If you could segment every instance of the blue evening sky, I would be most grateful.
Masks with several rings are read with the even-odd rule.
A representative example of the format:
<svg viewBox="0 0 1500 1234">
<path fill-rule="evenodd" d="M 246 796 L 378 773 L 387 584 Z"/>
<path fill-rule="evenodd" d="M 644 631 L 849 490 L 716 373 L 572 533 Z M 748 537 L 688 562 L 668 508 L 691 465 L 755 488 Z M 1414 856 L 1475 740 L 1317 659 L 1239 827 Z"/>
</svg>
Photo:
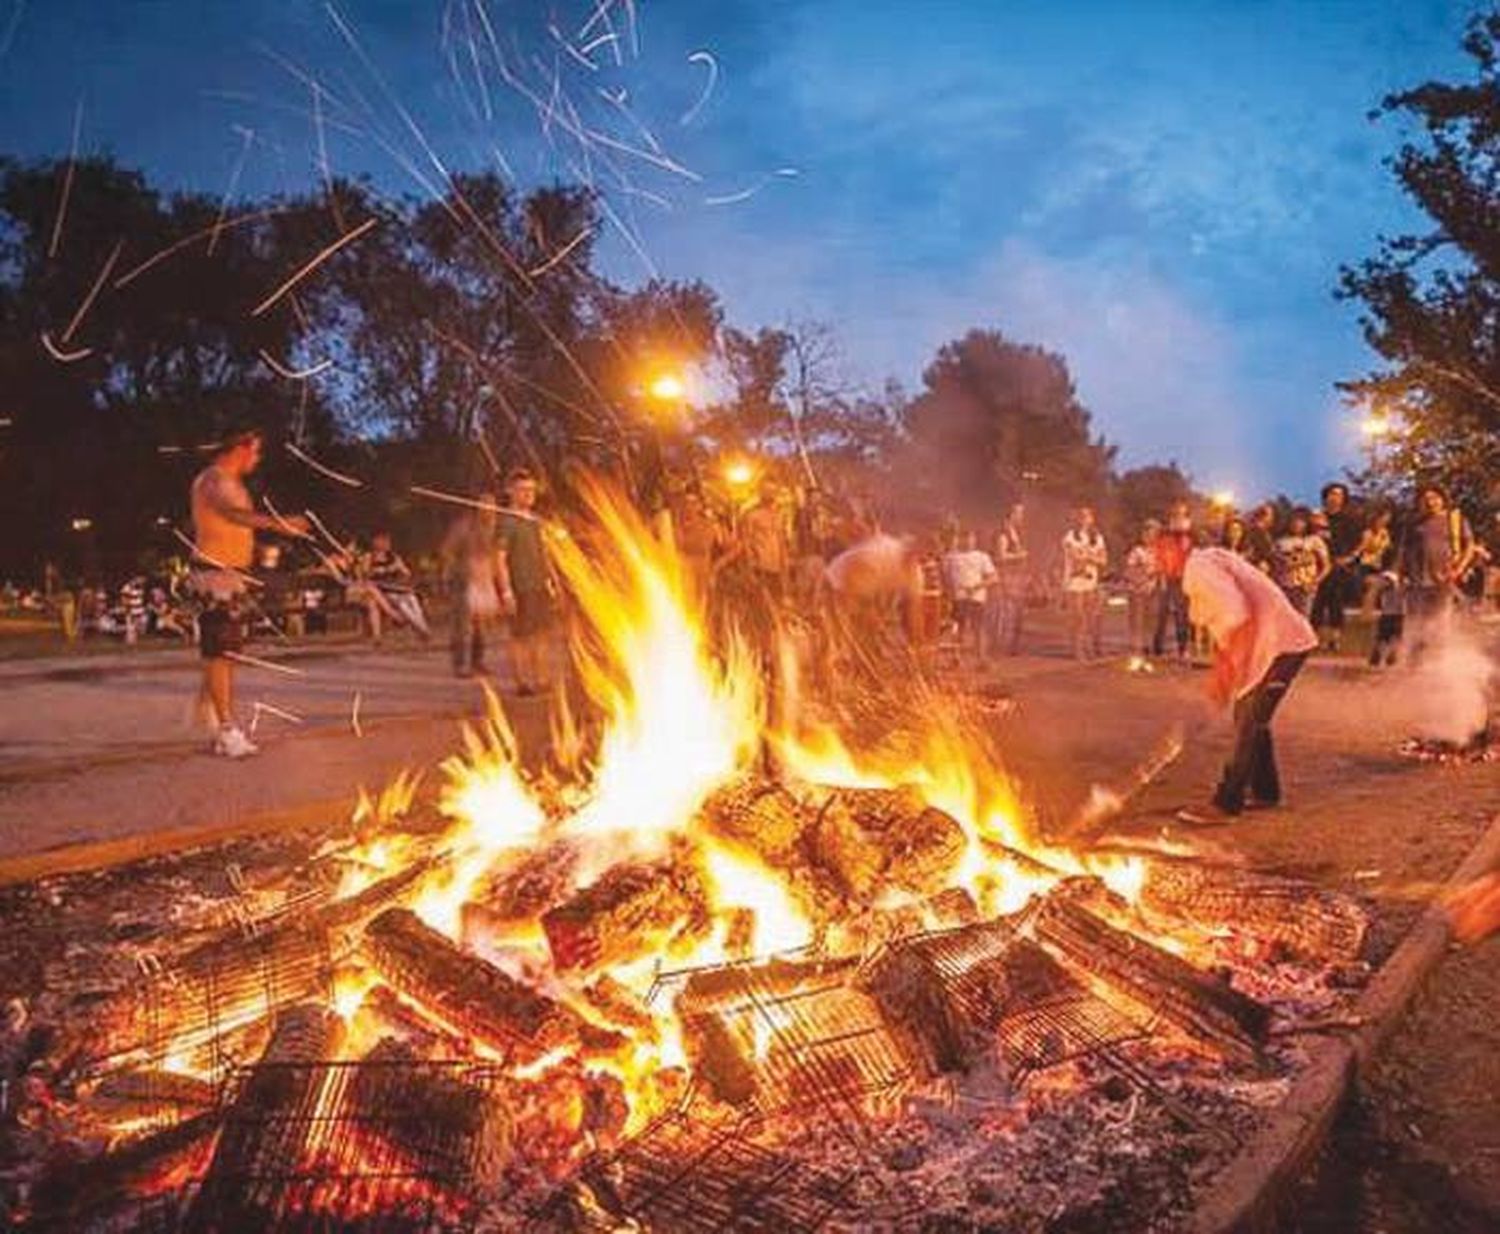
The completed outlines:
<svg viewBox="0 0 1500 1234">
<path fill-rule="evenodd" d="M 1367 255 L 1376 237 L 1418 224 L 1380 161 L 1396 147 L 1398 126 L 1366 116 L 1389 89 L 1466 70 L 1457 42 L 1473 6 L 1465 0 L 361 0 L 0 0 L 0 152 L 65 155 L 80 98 L 83 150 L 108 150 L 163 183 L 240 196 L 316 185 L 323 155 L 335 173 L 367 173 L 387 192 L 422 192 L 437 167 L 501 166 L 523 182 L 588 177 L 611 208 L 602 252 L 614 277 L 702 277 L 722 293 L 732 320 L 743 326 L 822 318 L 837 327 L 847 377 L 874 389 L 889 375 L 913 387 L 936 346 L 977 324 L 1064 352 L 1086 403 L 1128 463 L 1176 457 L 1204 487 L 1303 492 L 1358 454 L 1354 432 L 1332 384 L 1369 366 L 1352 307 L 1331 298 L 1338 264 Z"/>
</svg>

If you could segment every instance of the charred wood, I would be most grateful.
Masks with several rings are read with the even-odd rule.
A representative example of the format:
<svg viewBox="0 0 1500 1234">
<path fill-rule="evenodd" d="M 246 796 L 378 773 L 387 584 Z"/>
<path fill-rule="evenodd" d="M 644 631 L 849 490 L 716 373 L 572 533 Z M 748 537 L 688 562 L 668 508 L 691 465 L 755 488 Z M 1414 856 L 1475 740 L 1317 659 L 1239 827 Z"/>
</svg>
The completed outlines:
<svg viewBox="0 0 1500 1234">
<path fill-rule="evenodd" d="M 684 929 L 699 930 L 709 924 L 707 893 L 695 862 L 685 859 L 614 866 L 594 883 L 542 915 L 541 921 L 556 968 L 560 971 L 590 971 L 657 952 Z"/>
<path fill-rule="evenodd" d="M 406 1154 L 416 1168 L 447 1186 L 488 1188 L 496 1184 L 511 1157 L 514 1131 L 506 1105 L 493 1080 L 467 1083 L 463 1069 L 424 1061 L 407 1045 L 389 1037 L 376 1046 L 361 1062 L 349 1087 L 345 1112 Z"/>
<path fill-rule="evenodd" d="M 592 1028 L 562 1004 L 518 980 L 456 944 L 405 909 L 388 909 L 373 921 L 365 932 L 365 952 L 374 969 L 390 984 L 429 1011 L 453 1031 L 467 1035 L 518 1061 L 529 1061 L 556 1048 L 586 1046 L 608 1049 L 610 1034 Z"/>
<path fill-rule="evenodd" d="M 320 1007 L 304 1005 L 285 1009 L 279 1014 L 267 1049 L 246 1080 L 225 1118 L 225 1124 L 187 1223 L 190 1231 L 230 1231 L 269 1228 L 279 1219 L 290 1181 L 296 1178 L 306 1150 L 320 1124 L 316 1116 L 339 1028 L 337 1019 Z"/>
<path fill-rule="evenodd" d="M 1149 864 L 1141 901 L 1146 910 L 1167 916 L 1183 918 L 1203 926 L 1227 928 L 1281 948 L 1296 956 L 1323 962 L 1352 959 L 1360 953 L 1367 925 L 1366 915 L 1354 901 L 1295 881 L 1223 869 L 1211 869 L 1184 862 L 1154 861 Z"/>
<path fill-rule="evenodd" d="M 932 895 L 942 890 L 962 857 L 968 842 L 960 825 L 951 816 L 925 803 L 919 791 L 911 787 L 896 789 L 842 788 L 831 790 L 823 804 L 810 839 L 811 857 L 834 876 L 849 896 L 866 901 L 891 888 L 921 895 Z"/>
<path fill-rule="evenodd" d="M 1034 924 L 1036 939 L 1069 969 L 1104 986 L 1201 1041 L 1243 1056 L 1253 1055 L 1257 1046 L 1265 1041 L 1271 1018 L 1271 1009 L 1172 954 L 1109 925 L 1062 895 L 1053 895 L 1041 907 Z"/>
</svg>

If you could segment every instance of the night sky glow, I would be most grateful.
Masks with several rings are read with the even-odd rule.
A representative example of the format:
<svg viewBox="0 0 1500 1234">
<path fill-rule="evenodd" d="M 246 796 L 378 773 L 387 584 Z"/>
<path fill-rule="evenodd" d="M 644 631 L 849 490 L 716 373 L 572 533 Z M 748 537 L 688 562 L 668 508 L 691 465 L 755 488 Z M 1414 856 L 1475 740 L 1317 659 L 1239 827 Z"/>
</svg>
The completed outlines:
<svg viewBox="0 0 1500 1234">
<path fill-rule="evenodd" d="M 1338 266 L 1416 222 L 1380 162 L 1398 143 L 1398 127 L 1366 118 L 1385 91 L 1463 70 L 1458 40 L 1472 5 L 1451 0 L 1062 0 L 1047 4 L 1005 0 L 618 0 L 544 4 L 505 0 L 202 3 L 0 0 L 0 148 L 27 156 L 66 156 L 81 97 L 81 146 L 144 168 L 153 181 L 241 197 L 313 187 L 324 173 L 369 175 L 386 192 L 417 192 L 436 167 L 502 166 L 524 183 L 595 175 L 611 206 L 605 265 L 617 278 L 701 277 L 721 292 L 737 325 L 820 318 L 836 325 L 849 375 L 874 387 L 890 375 L 913 387 L 935 346 L 978 324 L 1063 351 L 1098 422 L 1128 463 L 1176 457 L 1204 488 L 1307 493 L 1320 477 L 1356 457 L 1356 435 L 1331 383 L 1369 366 L 1352 309 L 1331 299 Z M 495 47 L 534 98 L 495 71 Z M 571 139 L 572 116 L 599 140 Z"/>
</svg>

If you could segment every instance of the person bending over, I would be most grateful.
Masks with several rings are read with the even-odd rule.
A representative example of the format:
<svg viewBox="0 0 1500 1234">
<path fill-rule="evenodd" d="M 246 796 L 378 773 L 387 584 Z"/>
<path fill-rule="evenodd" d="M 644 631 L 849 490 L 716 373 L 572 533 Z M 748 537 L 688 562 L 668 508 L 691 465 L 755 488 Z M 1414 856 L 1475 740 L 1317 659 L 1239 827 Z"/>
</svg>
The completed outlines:
<svg viewBox="0 0 1500 1234">
<path fill-rule="evenodd" d="M 1206 826 L 1231 821 L 1249 804 L 1265 807 L 1279 805 L 1282 795 L 1271 730 L 1272 719 L 1318 639 L 1307 619 L 1295 608 L 1281 589 L 1258 569 L 1223 548 L 1193 551 L 1184 567 L 1183 588 L 1193 621 L 1208 628 L 1217 650 L 1209 690 L 1211 700 L 1221 707 L 1233 704 L 1234 744 L 1213 799 L 1206 807 L 1183 809 L 1178 816 L 1182 822 Z"/>
</svg>

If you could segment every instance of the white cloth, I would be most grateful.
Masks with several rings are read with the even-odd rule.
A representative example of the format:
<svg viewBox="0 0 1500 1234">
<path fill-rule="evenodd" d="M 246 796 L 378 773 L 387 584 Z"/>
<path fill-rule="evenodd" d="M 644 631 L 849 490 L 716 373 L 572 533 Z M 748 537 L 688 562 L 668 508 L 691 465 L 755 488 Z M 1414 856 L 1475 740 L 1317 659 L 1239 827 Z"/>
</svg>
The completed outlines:
<svg viewBox="0 0 1500 1234">
<path fill-rule="evenodd" d="M 979 549 L 951 551 L 944 556 L 944 572 L 947 583 L 956 600 L 981 602 L 985 600 L 989 587 L 997 578 L 994 562 L 988 553 Z"/>
<path fill-rule="evenodd" d="M 1103 535 L 1096 531 L 1087 535 L 1076 529 L 1067 532 L 1063 537 L 1064 590 L 1070 592 L 1093 591 L 1098 588 L 1107 560 L 1107 548 Z"/>
<path fill-rule="evenodd" d="M 1317 634 L 1274 582 L 1234 553 L 1220 548 L 1197 549 L 1188 557 L 1183 583 L 1193 621 L 1208 628 L 1218 648 L 1244 647 L 1234 667 L 1233 698 L 1240 698 L 1258 685 L 1278 656 L 1310 651 L 1318 645 Z M 1249 642 L 1241 645 L 1234 638 L 1250 622 Z"/>
<path fill-rule="evenodd" d="M 915 592 L 921 587 L 920 567 L 910 552 L 908 543 L 900 538 L 881 533 L 868 537 L 836 556 L 826 567 L 825 580 L 833 592 L 846 599 L 867 599 L 879 596 Z"/>
</svg>

